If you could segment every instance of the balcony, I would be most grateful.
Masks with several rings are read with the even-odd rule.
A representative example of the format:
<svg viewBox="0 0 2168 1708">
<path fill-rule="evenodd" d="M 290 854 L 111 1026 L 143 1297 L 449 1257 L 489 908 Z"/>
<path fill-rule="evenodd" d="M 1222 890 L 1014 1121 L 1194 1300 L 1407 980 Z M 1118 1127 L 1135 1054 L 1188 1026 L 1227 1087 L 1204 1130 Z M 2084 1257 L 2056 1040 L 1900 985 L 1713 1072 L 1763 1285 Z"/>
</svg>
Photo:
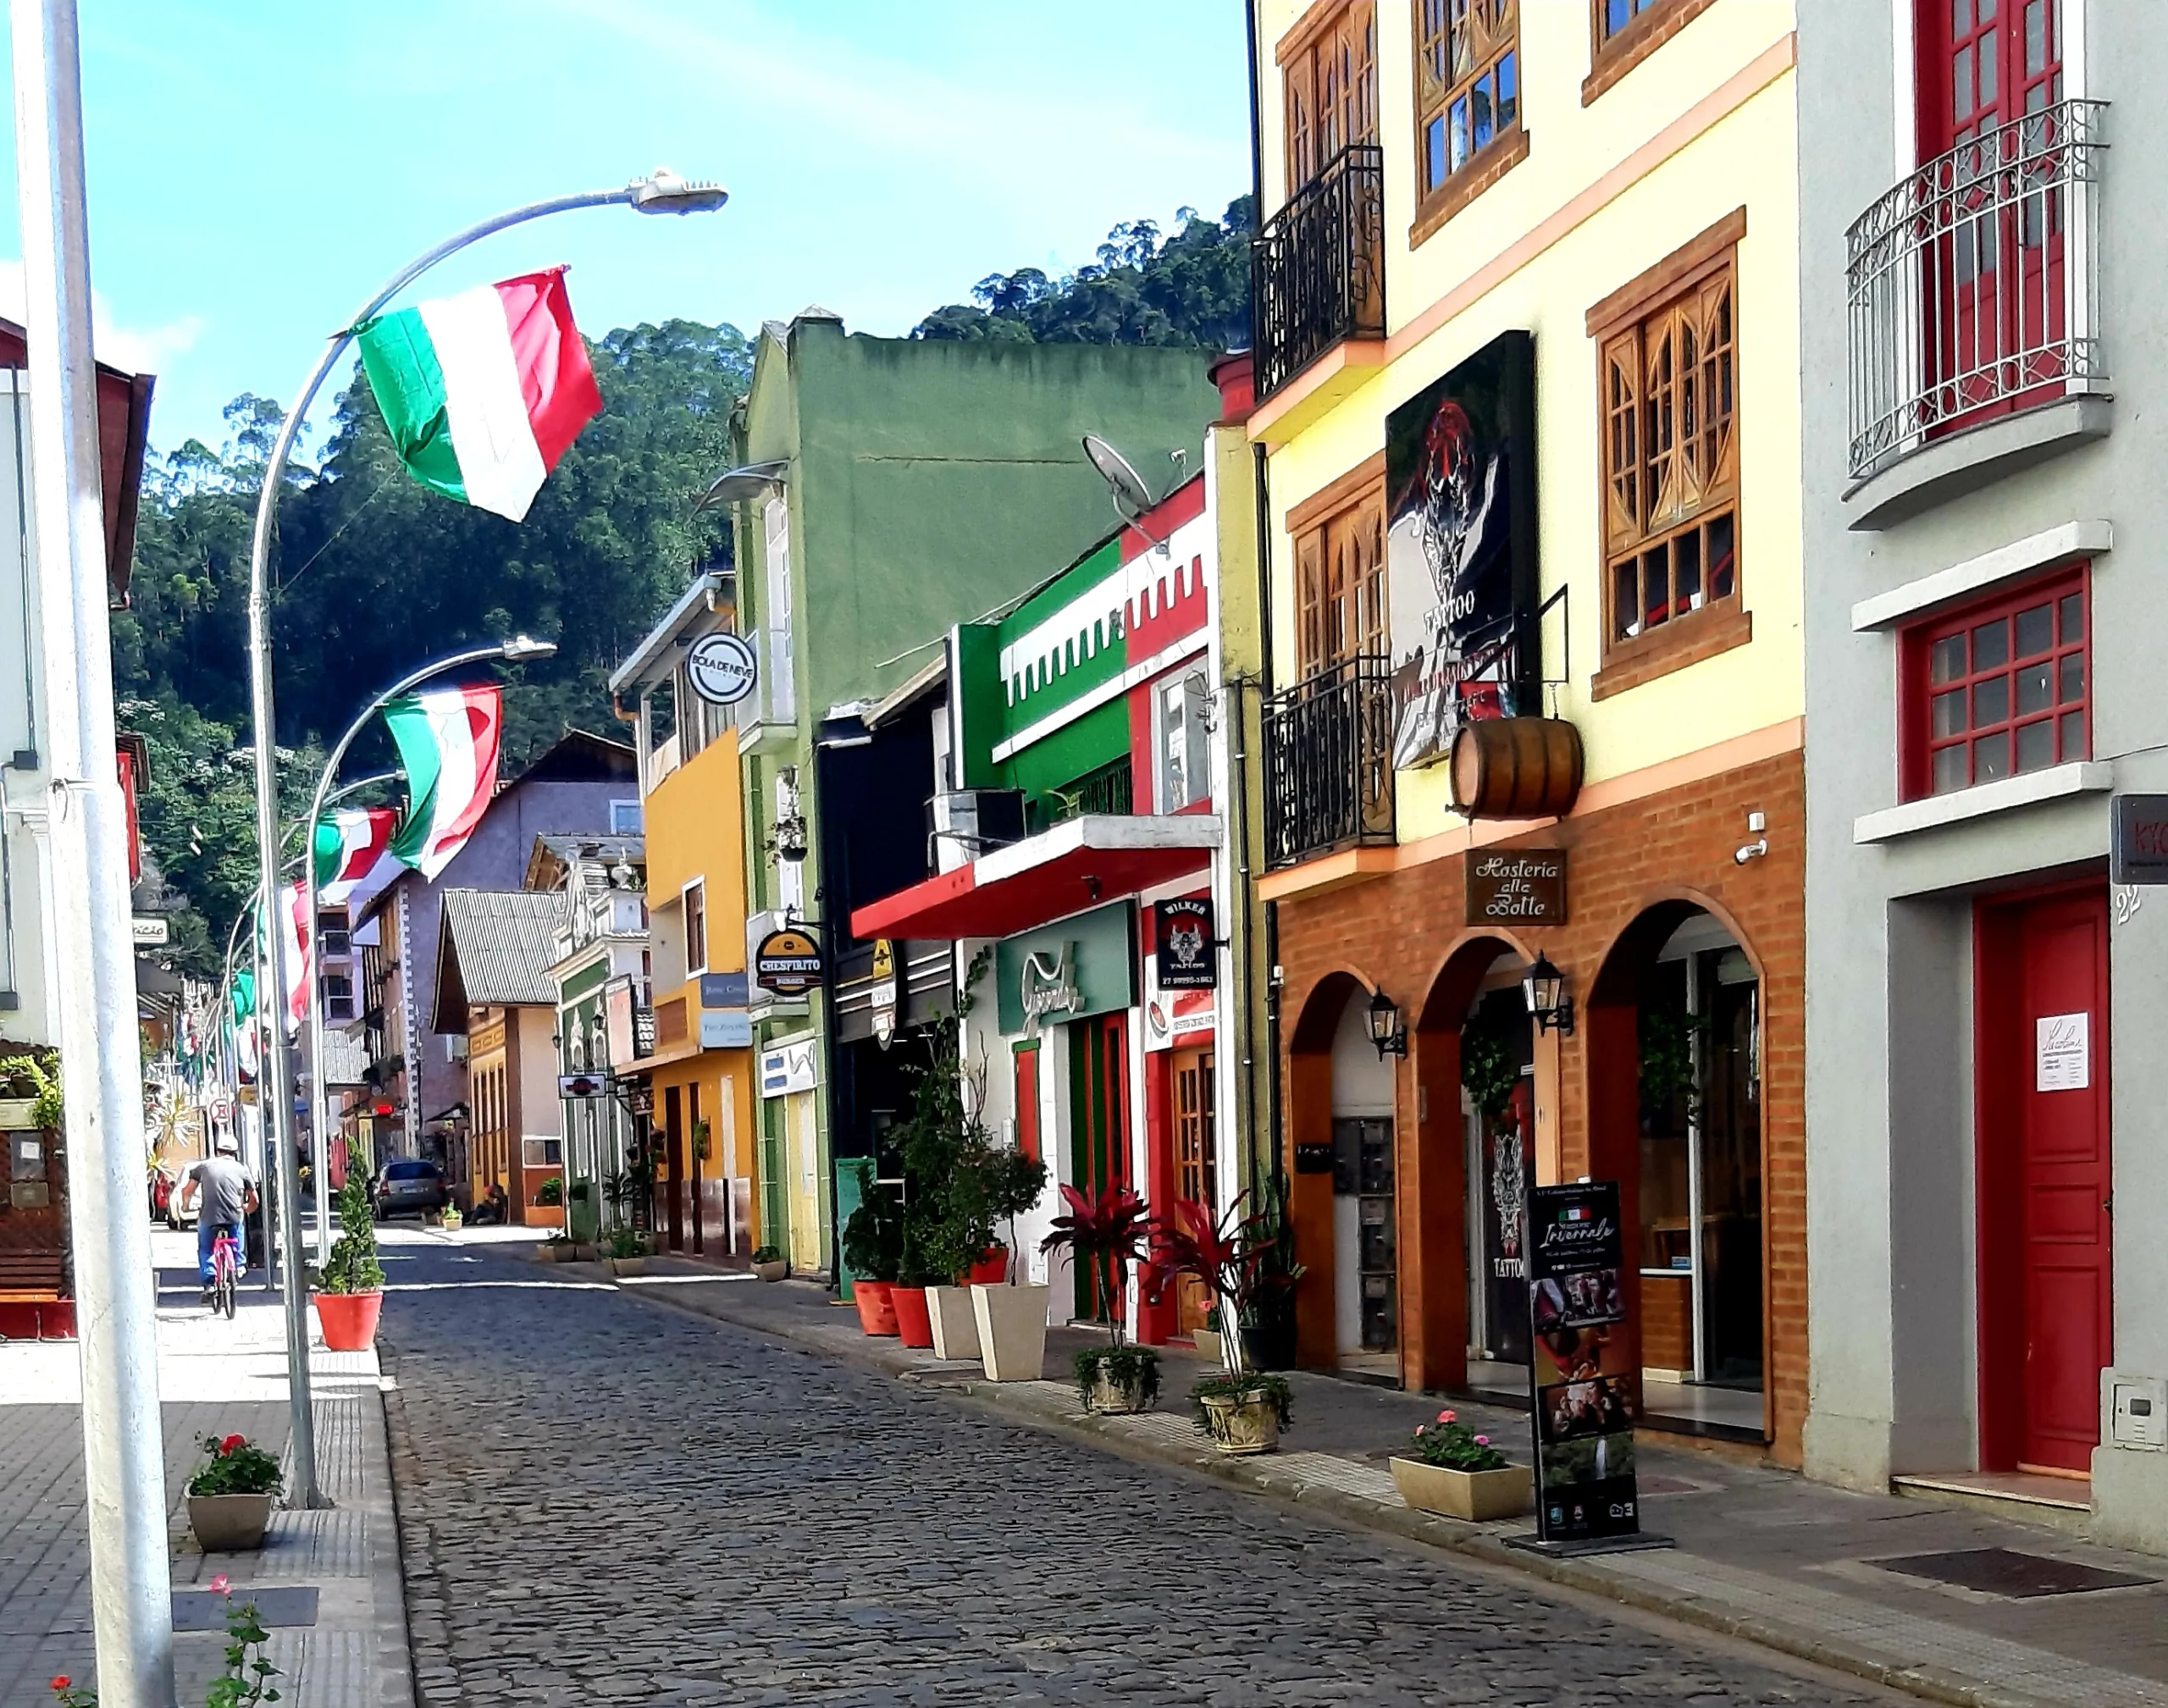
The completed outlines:
<svg viewBox="0 0 2168 1708">
<path fill-rule="evenodd" d="M 1268 866 L 1279 869 L 1335 849 L 1365 843 L 1391 844 L 1395 839 L 1394 777 L 1391 756 L 1393 724 L 1390 661 L 1382 655 L 1364 655 L 1325 670 L 1269 700 L 1264 707 L 1265 829 Z"/>
<path fill-rule="evenodd" d="M 1098 815 L 1130 815 L 1133 810 L 1133 781 L 1131 759 L 1125 755 L 1058 788 L 1049 790 L 1045 797 L 1033 804 L 1034 832 L 1076 818 Z"/>
<path fill-rule="evenodd" d="M 1384 248 L 1384 163 L 1381 146 L 1353 145 L 1341 152 L 1264 225 L 1253 247 L 1256 398 L 1261 406 L 1328 351 L 1347 340 L 1382 340 L 1385 332 Z"/>
<path fill-rule="evenodd" d="M 2106 373 L 2099 335 L 2096 258 L 2104 102 L 2069 99 L 1988 130 L 1922 166 L 1868 207 L 1848 230 L 1850 470 L 1857 526 L 1884 526 L 2105 428 Z M 2069 404 L 2056 419 L 2019 425 L 2013 418 Z M 1924 467 L 1897 475 L 1908 460 Z"/>
</svg>

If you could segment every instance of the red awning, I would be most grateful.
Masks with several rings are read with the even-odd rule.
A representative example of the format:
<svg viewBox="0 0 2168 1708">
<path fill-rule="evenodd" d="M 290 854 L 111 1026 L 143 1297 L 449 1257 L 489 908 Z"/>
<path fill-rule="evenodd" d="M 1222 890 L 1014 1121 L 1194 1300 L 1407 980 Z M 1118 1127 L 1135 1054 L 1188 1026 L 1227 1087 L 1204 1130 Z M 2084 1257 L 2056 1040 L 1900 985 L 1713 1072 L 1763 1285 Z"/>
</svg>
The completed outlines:
<svg viewBox="0 0 2168 1708">
<path fill-rule="evenodd" d="M 1221 840 L 1220 821 L 1214 814 L 1171 815 L 1089 815 L 1072 820 L 853 912 L 850 929 L 857 939 L 948 939 L 1005 937 L 1204 871 Z"/>
</svg>

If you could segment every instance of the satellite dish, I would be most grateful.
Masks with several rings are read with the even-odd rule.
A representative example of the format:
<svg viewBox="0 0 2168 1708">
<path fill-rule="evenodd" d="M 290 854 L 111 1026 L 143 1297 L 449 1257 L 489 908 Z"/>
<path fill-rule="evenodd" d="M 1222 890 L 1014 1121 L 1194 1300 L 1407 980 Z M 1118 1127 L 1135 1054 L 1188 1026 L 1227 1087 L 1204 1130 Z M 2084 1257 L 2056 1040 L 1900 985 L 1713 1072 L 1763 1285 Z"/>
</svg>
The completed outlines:
<svg viewBox="0 0 2168 1708">
<path fill-rule="evenodd" d="M 1108 483 L 1115 507 L 1126 522 L 1135 525 L 1156 501 L 1151 490 L 1132 464 L 1114 446 L 1097 435 L 1087 434 L 1082 437 L 1083 449 L 1097 470 Z"/>
</svg>

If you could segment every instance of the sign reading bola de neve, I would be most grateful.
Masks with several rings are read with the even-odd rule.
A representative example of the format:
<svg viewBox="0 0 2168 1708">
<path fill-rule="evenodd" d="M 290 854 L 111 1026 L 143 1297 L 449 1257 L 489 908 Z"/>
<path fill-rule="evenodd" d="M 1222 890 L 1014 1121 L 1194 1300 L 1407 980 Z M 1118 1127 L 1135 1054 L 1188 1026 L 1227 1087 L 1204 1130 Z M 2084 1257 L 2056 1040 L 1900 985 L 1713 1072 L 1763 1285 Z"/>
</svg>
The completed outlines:
<svg viewBox="0 0 2168 1708">
<path fill-rule="evenodd" d="M 716 705 L 731 705 L 748 697 L 757 682 L 757 661 L 752 647 L 742 636 L 725 631 L 709 633 L 694 643 L 686 655 L 685 666 L 688 681 L 700 698 Z"/>
<path fill-rule="evenodd" d="M 824 965 L 819 944 L 805 931 L 794 926 L 771 932 L 760 941 L 755 956 L 754 981 L 761 988 L 785 996 L 798 996 L 821 984 Z"/>
<path fill-rule="evenodd" d="M 1528 1194 L 1528 1295 L 1532 1332 L 1538 1535 L 1544 1544 L 1634 1534 L 1640 1530 L 1632 1418 L 1639 1349 L 1628 1332 L 1623 1242 L 1617 1182 L 1587 1182 L 1532 1189 Z"/>
</svg>

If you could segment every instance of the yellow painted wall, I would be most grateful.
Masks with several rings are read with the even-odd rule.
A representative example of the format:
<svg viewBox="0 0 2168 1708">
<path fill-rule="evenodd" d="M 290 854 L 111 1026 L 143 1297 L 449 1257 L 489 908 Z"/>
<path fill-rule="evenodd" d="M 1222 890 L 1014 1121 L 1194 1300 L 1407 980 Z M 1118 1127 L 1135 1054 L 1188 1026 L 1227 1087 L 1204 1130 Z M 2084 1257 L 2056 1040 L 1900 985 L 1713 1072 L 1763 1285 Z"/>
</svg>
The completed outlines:
<svg viewBox="0 0 2168 1708">
<path fill-rule="evenodd" d="M 1803 713 L 1795 148 L 1789 0 L 1720 0 L 1587 108 L 1579 92 L 1590 67 L 1589 12 L 1578 0 L 1524 0 L 1520 53 L 1527 158 L 1411 252 L 1415 155 L 1411 0 L 1378 0 L 1380 141 L 1385 163 L 1389 365 L 1270 456 L 1275 596 L 1291 618 L 1275 625 L 1278 680 L 1291 683 L 1295 669 L 1288 510 L 1383 448 L 1386 414 L 1502 331 L 1520 327 L 1535 334 L 1539 539 L 1544 595 L 1570 583 L 1572 679 L 1557 707 L 1581 732 L 1592 782 L 1800 716 Z M 1587 309 L 1742 205 L 1748 209 L 1736 301 L 1739 372 L 1740 590 L 1754 621 L 1753 643 L 1597 703 L 1587 697 L 1601 655 L 1602 552 L 1599 529 L 1597 351 L 1584 327 Z M 1306 7 L 1268 0 L 1262 48 L 1268 207 L 1280 202 L 1280 78 L 1272 45 Z M 1400 839 L 1427 837 L 1454 826 L 1442 766 L 1398 778 Z M 1418 322 L 1510 254 L 1515 264 L 1425 336 Z M 1557 612 L 1546 621 L 1546 675 L 1562 673 Z"/>
<path fill-rule="evenodd" d="M 688 1088 L 698 1086 L 701 1115 L 710 1125 L 712 1151 L 700 1171 L 706 1179 L 743 1177 L 755 1183 L 751 1197 L 752 1244 L 762 1243 L 757 1170 L 758 1111 L 751 1052 L 709 1050 L 683 1060 L 656 1067 L 649 1076 L 654 1096 L 654 1120 L 659 1131 L 663 1125 L 666 1092 L 678 1088 L 688 1121 L 687 1179 L 692 1178 Z M 657 1178 L 667 1180 L 666 1152 Z"/>
<path fill-rule="evenodd" d="M 683 887 L 696 878 L 705 879 L 708 970 L 744 970 L 745 903 L 740 762 L 734 742 L 725 736 L 678 766 L 646 796 L 644 810 L 647 883 L 650 910 L 677 902 Z"/>
</svg>

